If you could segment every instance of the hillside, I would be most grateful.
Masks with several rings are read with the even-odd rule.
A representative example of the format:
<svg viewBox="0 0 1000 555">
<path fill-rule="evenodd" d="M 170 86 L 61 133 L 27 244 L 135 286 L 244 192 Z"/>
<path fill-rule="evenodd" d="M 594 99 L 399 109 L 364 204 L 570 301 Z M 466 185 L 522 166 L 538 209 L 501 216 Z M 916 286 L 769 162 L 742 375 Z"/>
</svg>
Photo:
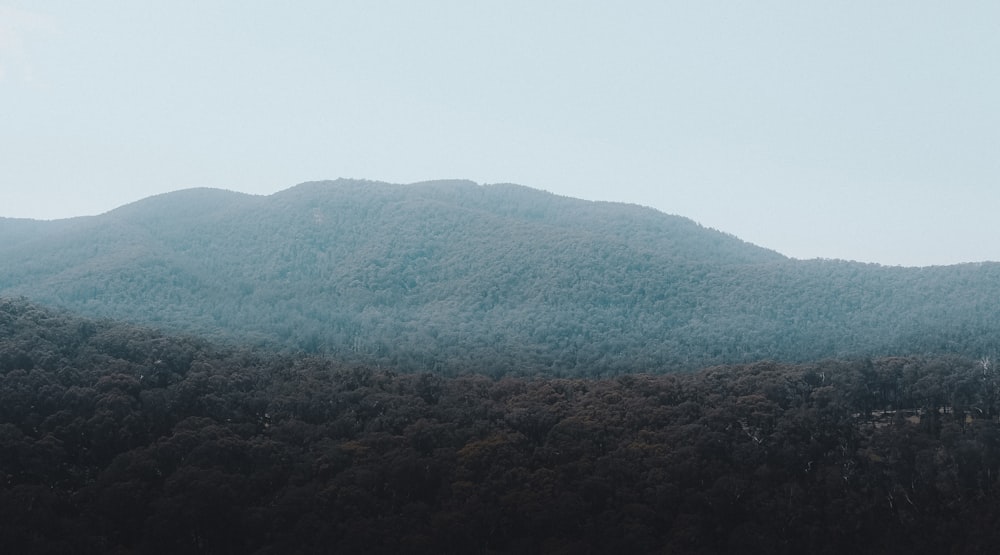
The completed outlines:
<svg viewBox="0 0 1000 555">
<path fill-rule="evenodd" d="M 492 374 L 596 375 L 640 371 L 667 371 L 765 359 L 800 361 L 843 356 L 937 353 L 980 355 L 996 351 L 1000 330 L 1000 264 L 924 268 L 893 268 L 837 261 L 795 261 L 682 218 L 638 206 L 575 200 L 513 185 L 483 186 L 457 181 L 402 185 L 341 180 L 303 184 L 265 198 L 202 188 L 148 198 L 99 216 L 52 222 L 0 219 L 0 295 L 18 295 L 92 316 L 105 316 L 228 340 L 338 356 L 405 369 L 450 372 L 473 368 Z"/>
<path fill-rule="evenodd" d="M 447 377 L 370 368 L 317 357 L 291 357 L 229 348 L 113 322 L 87 320 L 18 300 L 0 300 L 0 553 L 195 553 L 199 554 L 272 553 L 690 553 L 695 554 L 994 553 L 1000 536 L 1000 377 L 991 364 L 954 357 L 908 357 L 792 365 L 765 363 L 713 368 L 691 373 L 594 379 Z"/>
</svg>

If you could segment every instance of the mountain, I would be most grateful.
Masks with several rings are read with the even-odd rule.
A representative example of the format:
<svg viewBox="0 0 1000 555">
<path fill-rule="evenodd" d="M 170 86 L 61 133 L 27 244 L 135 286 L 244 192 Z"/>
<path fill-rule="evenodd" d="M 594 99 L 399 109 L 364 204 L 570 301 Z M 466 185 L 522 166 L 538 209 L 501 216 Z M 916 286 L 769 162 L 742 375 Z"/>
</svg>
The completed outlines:
<svg viewBox="0 0 1000 555">
<path fill-rule="evenodd" d="M 764 359 L 799 361 L 831 357 L 901 354 L 954 353 L 977 356 L 995 351 L 1000 333 L 1000 264 L 977 264 L 924 268 L 899 268 L 830 260 L 797 261 L 679 217 L 638 206 L 571 199 L 515 185 L 480 186 L 466 181 L 441 181 L 407 185 L 340 180 L 308 183 L 265 197 L 208 189 L 191 189 L 148 198 L 98 216 L 51 222 L 0 219 L 0 295 L 18 295 L 92 316 L 115 318 L 223 339 L 300 351 L 326 353 L 402 368 L 451 372 L 474 369 L 489 373 L 597 374 L 673 370 Z"/>
</svg>

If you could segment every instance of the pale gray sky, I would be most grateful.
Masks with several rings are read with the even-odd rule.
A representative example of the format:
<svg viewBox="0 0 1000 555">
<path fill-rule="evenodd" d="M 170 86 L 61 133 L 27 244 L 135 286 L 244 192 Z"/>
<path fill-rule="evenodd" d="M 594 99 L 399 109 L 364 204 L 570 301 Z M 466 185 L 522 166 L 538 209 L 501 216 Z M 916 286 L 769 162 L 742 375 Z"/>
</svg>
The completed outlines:
<svg viewBox="0 0 1000 555">
<path fill-rule="evenodd" d="M 467 178 L 481 183 L 512 182 L 578 198 L 634 202 L 686 217 L 796 258 L 829 257 L 911 266 L 1000 259 L 1000 2 L 836 1 L 673 2 L 457 1 L 70 1 L 0 2 L 0 217 L 56 218 L 99 213 L 150 195 L 199 185 L 266 195 L 308 180 L 353 177 L 403 183 L 442 178 Z"/>
</svg>

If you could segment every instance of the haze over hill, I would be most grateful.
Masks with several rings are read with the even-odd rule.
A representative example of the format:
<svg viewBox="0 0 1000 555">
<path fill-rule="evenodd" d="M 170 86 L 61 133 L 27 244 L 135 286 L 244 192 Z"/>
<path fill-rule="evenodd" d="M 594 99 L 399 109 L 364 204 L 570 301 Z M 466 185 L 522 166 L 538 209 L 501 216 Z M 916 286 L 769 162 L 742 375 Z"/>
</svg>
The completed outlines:
<svg viewBox="0 0 1000 555">
<path fill-rule="evenodd" d="M 1000 263 L 923 268 L 903 268 L 827 260 L 797 261 L 679 217 L 638 206 L 576 200 L 513 185 L 480 186 L 465 181 L 439 181 L 405 186 L 363 181 L 308 182 L 265 198 L 212 189 L 191 189 L 145 199 L 98 216 L 48 222 L 0 219 L 0 294 L 24 296 L 93 316 L 106 316 L 239 341 L 342 356 L 404 368 L 446 371 L 477 369 L 492 373 L 604 373 L 678 370 L 713 364 L 768 359 L 799 361 L 826 357 L 954 352 L 974 356 L 995 351 L 999 329 Z"/>
</svg>

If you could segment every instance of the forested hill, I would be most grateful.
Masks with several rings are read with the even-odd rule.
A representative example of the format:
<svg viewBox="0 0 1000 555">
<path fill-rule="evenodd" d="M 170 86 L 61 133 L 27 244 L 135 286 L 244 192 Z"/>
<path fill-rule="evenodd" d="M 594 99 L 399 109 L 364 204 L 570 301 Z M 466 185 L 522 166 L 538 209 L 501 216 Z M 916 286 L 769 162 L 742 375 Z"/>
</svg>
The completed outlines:
<svg viewBox="0 0 1000 555">
<path fill-rule="evenodd" d="M 795 261 L 682 218 L 631 205 L 580 201 L 513 185 L 479 186 L 462 180 L 402 185 L 343 180 L 307 183 L 265 198 L 205 188 L 155 196 L 99 216 L 52 222 L 0 219 L 0 295 L 19 295 L 93 316 L 106 316 L 216 337 L 310 352 L 324 352 L 399 368 L 450 372 L 474 369 L 490 373 L 593 374 L 672 370 L 763 359 L 797 361 L 836 356 L 929 353 L 982 354 L 995 351 L 1000 332 L 1000 264 L 905 269 L 836 261 Z"/>
</svg>

